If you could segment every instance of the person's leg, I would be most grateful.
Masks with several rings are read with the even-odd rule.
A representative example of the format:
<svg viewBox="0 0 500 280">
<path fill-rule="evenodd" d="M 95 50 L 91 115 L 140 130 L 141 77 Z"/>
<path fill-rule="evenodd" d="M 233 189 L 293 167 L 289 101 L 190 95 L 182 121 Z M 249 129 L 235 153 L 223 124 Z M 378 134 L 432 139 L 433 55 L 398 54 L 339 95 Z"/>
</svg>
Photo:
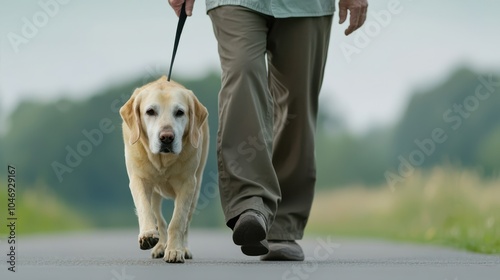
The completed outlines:
<svg viewBox="0 0 500 280">
<path fill-rule="evenodd" d="M 294 18 L 277 19 L 271 29 L 268 44 L 269 78 L 269 87 L 275 103 L 275 114 L 273 160 L 274 167 L 280 184 L 282 200 L 279 204 L 275 219 L 268 233 L 268 240 L 296 240 L 301 239 L 307 222 L 314 194 L 314 188 L 316 179 L 314 138 L 318 106 L 318 98 L 323 78 L 328 49 L 332 16 L 320 17 Z"/>
<path fill-rule="evenodd" d="M 222 84 L 219 96 L 219 123 L 217 147 L 219 182 L 221 201 L 227 225 L 233 229 L 238 218 L 245 210 L 252 209 L 259 211 L 263 214 L 269 226 L 273 219 L 280 196 L 279 183 L 272 164 L 273 110 L 273 101 L 268 88 L 265 56 L 269 17 L 239 6 L 222 6 L 209 11 L 209 15 L 212 21 L 215 35 L 217 39 L 222 71 Z"/>
</svg>

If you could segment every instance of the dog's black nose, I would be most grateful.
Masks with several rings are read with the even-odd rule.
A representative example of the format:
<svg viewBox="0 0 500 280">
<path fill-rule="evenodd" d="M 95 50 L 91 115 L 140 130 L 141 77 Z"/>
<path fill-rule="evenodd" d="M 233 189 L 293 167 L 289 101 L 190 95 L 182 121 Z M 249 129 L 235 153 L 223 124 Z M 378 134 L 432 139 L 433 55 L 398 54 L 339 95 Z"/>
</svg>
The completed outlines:
<svg viewBox="0 0 500 280">
<path fill-rule="evenodd" d="M 161 132 L 159 137 L 160 141 L 164 144 L 170 144 L 174 141 L 175 137 L 176 136 L 172 133 L 174 132 L 167 131 L 165 132 Z"/>
</svg>

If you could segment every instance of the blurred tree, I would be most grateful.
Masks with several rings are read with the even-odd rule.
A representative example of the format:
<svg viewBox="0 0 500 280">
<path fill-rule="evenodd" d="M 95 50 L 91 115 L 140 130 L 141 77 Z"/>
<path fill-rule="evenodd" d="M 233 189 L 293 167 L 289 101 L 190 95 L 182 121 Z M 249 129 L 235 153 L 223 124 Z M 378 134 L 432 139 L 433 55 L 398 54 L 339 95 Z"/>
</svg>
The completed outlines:
<svg viewBox="0 0 500 280">
<path fill-rule="evenodd" d="M 487 174 L 500 174 L 500 126 L 499 126 L 483 139 L 477 148 L 477 155 L 476 162 L 480 163 L 484 168 Z"/>
<path fill-rule="evenodd" d="M 391 132 L 384 129 L 377 129 L 360 136 L 353 135 L 346 132 L 342 134 L 332 136 L 324 131 L 319 132 L 317 138 L 317 184 L 318 188 L 345 186 L 345 185 L 361 183 L 369 185 L 384 180 L 384 172 L 388 165 L 388 158 L 389 148 L 387 144 L 390 140 Z"/>
<path fill-rule="evenodd" d="M 409 104 L 401 120 L 396 127 L 391 146 L 391 159 L 393 167 L 398 164 L 401 156 L 409 161 L 411 155 L 414 151 L 414 162 L 419 163 L 414 167 L 429 167 L 446 161 L 468 167 L 473 167 L 493 164 L 479 161 L 481 157 L 477 157 L 478 148 L 492 132 L 500 127 L 500 99 L 499 76 L 480 74 L 464 68 L 453 73 L 449 79 L 436 87 L 414 95 Z M 432 134 L 435 129 L 443 131 L 442 138 L 444 142 L 434 140 Z M 495 144 L 490 144 L 489 149 L 493 149 Z M 423 160 L 416 154 L 424 155 Z"/>
</svg>

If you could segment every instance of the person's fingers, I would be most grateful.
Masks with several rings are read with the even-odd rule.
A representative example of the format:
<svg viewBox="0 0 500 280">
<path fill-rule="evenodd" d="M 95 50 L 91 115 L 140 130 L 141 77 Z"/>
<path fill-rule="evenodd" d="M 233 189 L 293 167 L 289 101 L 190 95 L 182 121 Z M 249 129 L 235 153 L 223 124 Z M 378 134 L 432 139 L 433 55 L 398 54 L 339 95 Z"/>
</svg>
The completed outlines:
<svg viewBox="0 0 500 280">
<path fill-rule="evenodd" d="M 347 19 L 347 15 L 349 12 L 349 26 L 345 31 L 345 35 L 349 35 L 359 28 L 365 23 L 367 16 L 368 4 L 367 0 L 339 0 L 339 10 L 340 24 L 344 23 Z"/>
<path fill-rule="evenodd" d="M 345 34 L 346 36 L 350 34 L 360 27 L 359 23 L 361 18 L 361 9 L 359 8 L 353 8 L 351 9 L 350 10 L 350 23 L 348 27 L 345 31 Z"/>
<path fill-rule="evenodd" d="M 182 5 L 184 1 L 182 0 L 169 0 L 169 3 L 177 16 L 179 16 L 181 11 Z"/>
<path fill-rule="evenodd" d="M 343 2 L 342 2 L 340 3 L 339 4 L 339 24 L 340 24 L 344 23 L 347 18 L 348 9 L 347 8 L 345 5 L 342 5 Z"/>
<path fill-rule="evenodd" d="M 186 0 L 186 15 L 188 16 L 192 16 L 192 12 L 194 7 L 194 4 L 195 0 Z"/>
</svg>

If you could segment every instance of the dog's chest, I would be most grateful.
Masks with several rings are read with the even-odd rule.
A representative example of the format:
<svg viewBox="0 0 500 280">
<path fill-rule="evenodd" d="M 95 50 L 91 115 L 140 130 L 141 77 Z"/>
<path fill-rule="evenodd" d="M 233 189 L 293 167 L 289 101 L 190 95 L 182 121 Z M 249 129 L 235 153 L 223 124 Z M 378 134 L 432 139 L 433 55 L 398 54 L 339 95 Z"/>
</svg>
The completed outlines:
<svg viewBox="0 0 500 280">
<path fill-rule="evenodd" d="M 191 158 L 187 158 L 191 160 L 181 160 L 185 157 L 181 157 L 174 160 L 167 160 L 159 158 L 154 159 L 145 164 L 149 166 L 146 169 L 144 165 L 142 170 L 147 171 L 143 174 L 143 178 L 150 182 L 155 191 L 164 197 L 175 198 L 176 194 L 185 183 L 189 181 L 190 177 L 194 177 L 196 162 Z"/>
<path fill-rule="evenodd" d="M 184 172 L 182 172 L 182 168 L 178 165 L 174 165 L 167 171 L 161 174 L 157 174 L 155 178 L 156 178 L 154 185 L 155 191 L 164 197 L 175 198 L 177 193 L 179 193 L 180 189 L 186 186 L 186 183 L 190 181 L 188 177 L 190 176 Z"/>
</svg>

